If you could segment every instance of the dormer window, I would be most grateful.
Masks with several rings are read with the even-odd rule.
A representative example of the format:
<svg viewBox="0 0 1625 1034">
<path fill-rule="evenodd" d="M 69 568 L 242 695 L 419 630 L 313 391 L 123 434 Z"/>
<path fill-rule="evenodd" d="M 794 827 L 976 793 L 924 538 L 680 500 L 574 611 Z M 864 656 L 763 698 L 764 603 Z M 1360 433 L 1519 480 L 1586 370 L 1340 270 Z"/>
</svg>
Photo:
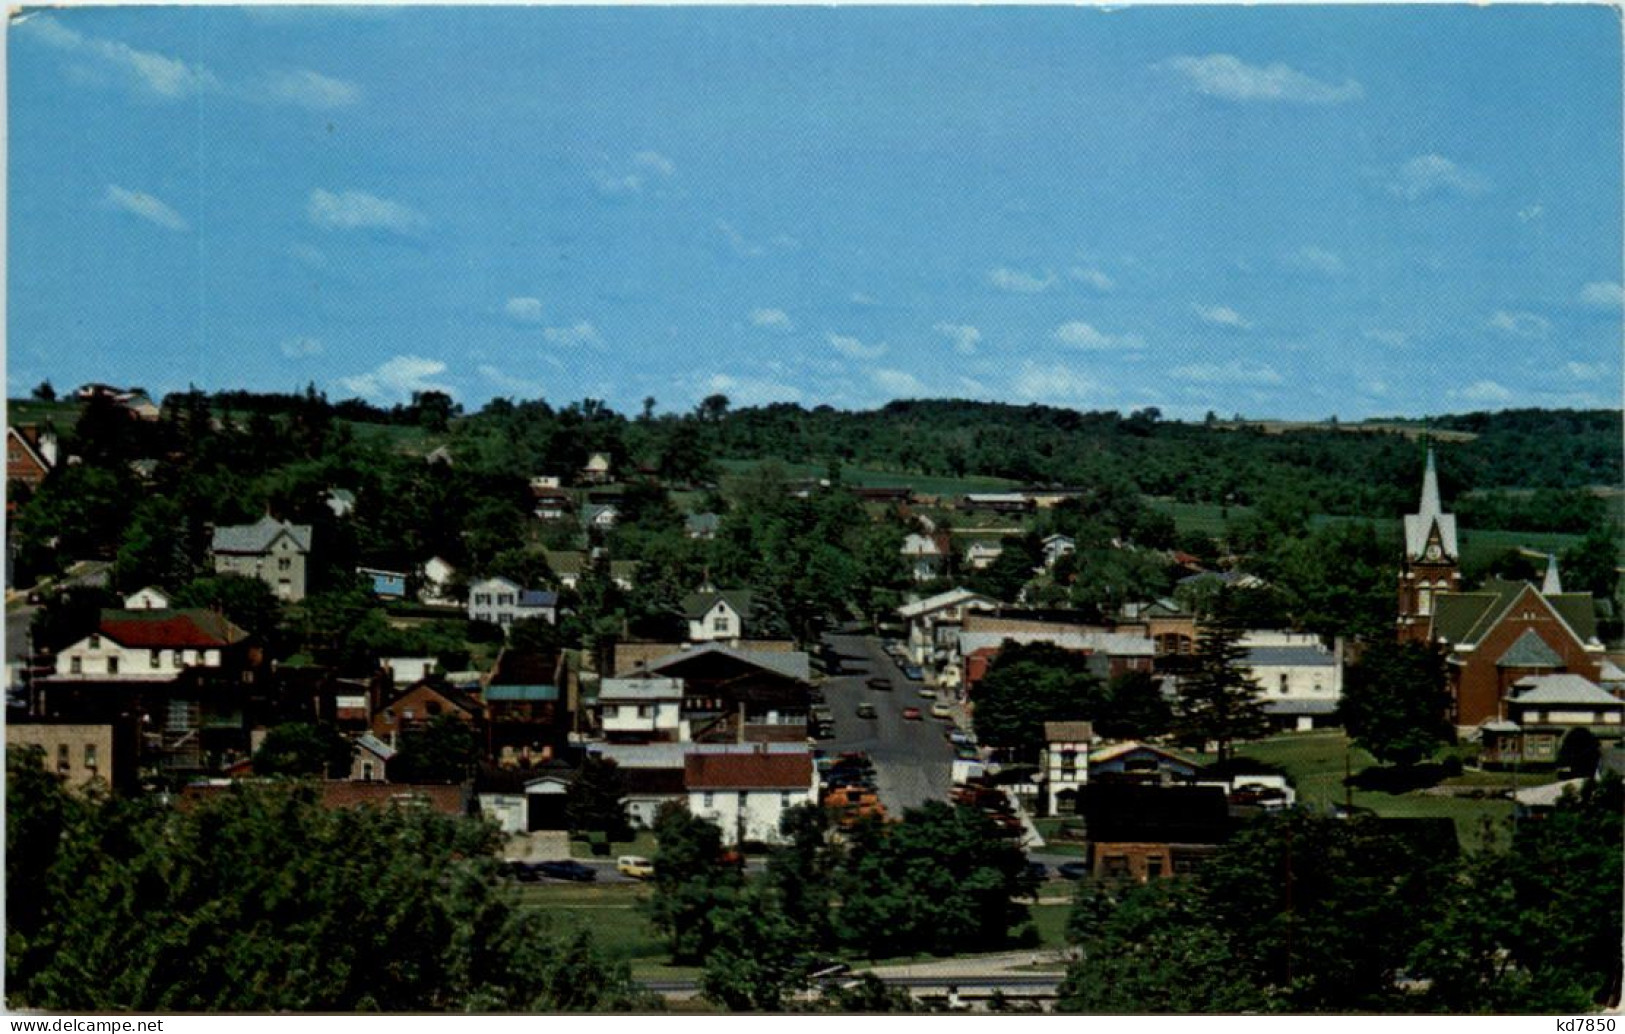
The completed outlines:
<svg viewBox="0 0 1625 1034">
<path fill-rule="evenodd" d="M 89 635 L 88 648 L 92 650 L 100 649 L 100 636 L 96 634 Z"/>
</svg>

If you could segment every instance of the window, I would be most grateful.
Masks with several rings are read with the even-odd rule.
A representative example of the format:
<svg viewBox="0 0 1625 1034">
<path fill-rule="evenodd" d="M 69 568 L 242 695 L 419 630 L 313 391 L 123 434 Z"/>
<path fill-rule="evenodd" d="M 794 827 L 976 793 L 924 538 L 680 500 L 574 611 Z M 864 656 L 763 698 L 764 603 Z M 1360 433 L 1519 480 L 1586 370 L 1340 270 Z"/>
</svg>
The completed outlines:
<svg viewBox="0 0 1625 1034">
<path fill-rule="evenodd" d="M 92 650 L 96 650 L 100 649 L 100 638 L 98 634 L 89 635 L 88 648 Z"/>
<path fill-rule="evenodd" d="M 59 772 L 66 773 L 71 768 L 70 751 L 69 744 L 63 743 L 58 745 L 57 758 L 57 767 Z"/>
<path fill-rule="evenodd" d="M 654 718 L 655 710 L 654 705 L 639 705 L 637 708 L 637 717 L 644 719 Z"/>
<path fill-rule="evenodd" d="M 83 661 L 81 656 L 75 655 L 70 658 L 70 668 L 71 674 L 78 675 L 83 673 Z"/>
<path fill-rule="evenodd" d="M 1160 878 L 1163 873 L 1163 861 L 1161 857 L 1152 857 L 1147 859 L 1147 877 L 1153 879 Z"/>
<path fill-rule="evenodd" d="M 107 657 L 107 673 L 110 675 L 115 675 L 119 673 L 119 657 L 115 655 Z"/>
<path fill-rule="evenodd" d="M 362 767 L 362 779 L 365 781 L 372 781 L 374 777 L 374 767 L 372 762 L 363 762 Z"/>
<path fill-rule="evenodd" d="M 414 709 L 408 708 L 403 711 L 403 721 L 409 722 L 414 720 L 415 716 Z"/>
<path fill-rule="evenodd" d="M 712 626 L 713 630 L 719 632 L 727 632 L 730 627 L 730 622 L 726 613 L 719 613 L 714 617 Z"/>
<path fill-rule="evenodd" d="M 184 651 L 178 649 L 173 652 L 173 663 L 174 667 L 179 668 L 184 666 Z"/>
<path fill-rule="evenodd" d="M 792 805 L 792 794 L 788 791 L 781 791 L 780 796 L 780 806 L 781 810 L 788 810 Z"/>
<path fill-rule="evenodd" d="M 91 770 L 95 770 L 98 766 L 98 754 L 97 745 L 92 743 L 86 743 L 83 750 L 84 767 Z"/>
<path fill-rule="evenodd" d="M 714 807 L 715 800 L 715 796 L 713 792 L 705 792 L 703 796 L 702 806 L 706 808 L 710 808 Z"/>
<path fill-rule="evenodd" d="M 1279 675 L 1278 684 L 1279 692 L 1284 695 L 1288 693 L 1289 689 L 1289 678 L 1287 674 L 1283 673 Z"/>
<path fill-rule="evenodd" d="M 442 708 L 438 701 L 427 701 L 425 706 L 426 714 L 431 717 L 439 716 L 442 712 Z"/>
<path fill-rule="evenodd" d="M 1067 750 L 1060 752 L 1060 770 L 1062 775 L 1070 777 L 1075 775 L 1076 767 L 1077 751 Z"/>
<path fill-rule="evenodd" d="M 157 669 L 161 667 L 161 657 L 162 651 L 157 649 L 153 649 L 149 651 L 149 666 L 153 669 Z"/>
<path fill-rule="evenodd" d="M 279 571 L 290 571 L 292 565 L 291 558 L 283 557 L 278 559 L 278 567 Z"/>
</svg>

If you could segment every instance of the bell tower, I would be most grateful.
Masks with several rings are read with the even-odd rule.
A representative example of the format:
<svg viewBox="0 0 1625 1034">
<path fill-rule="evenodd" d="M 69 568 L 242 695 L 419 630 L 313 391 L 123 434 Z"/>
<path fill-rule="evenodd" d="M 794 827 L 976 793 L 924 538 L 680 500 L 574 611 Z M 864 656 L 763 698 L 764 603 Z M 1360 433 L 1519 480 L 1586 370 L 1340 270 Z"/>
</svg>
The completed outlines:
<svg viewBox="0 0 1625 1034">
<path fill-rule="evenodd" d="M 1459 591 L 1460 579 L 1455 515 L 1443 511 L 1439 493 L 1434 453 L 1430 446 L 1427 455 L 1419 512 L 1404 516 L 1405 552 L 1399 576 L 1397 632 L 1401 641 L 1427 642 L 1438 595 Z"/>
</svg>

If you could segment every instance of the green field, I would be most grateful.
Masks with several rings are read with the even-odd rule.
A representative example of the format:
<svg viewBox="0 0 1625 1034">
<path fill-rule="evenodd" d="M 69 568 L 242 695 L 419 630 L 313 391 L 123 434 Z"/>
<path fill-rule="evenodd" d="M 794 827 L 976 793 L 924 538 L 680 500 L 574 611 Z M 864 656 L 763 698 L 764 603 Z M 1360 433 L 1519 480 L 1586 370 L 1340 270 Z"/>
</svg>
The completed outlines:
<svg viewBox="0 0 1625 1034">
<path fill-rule="evenodd" d="M 1478 799 L 1412 792 L 1400 794 L 1356 789 L 1347 793 L 1344 784 L 1345 771 L 1355 774 L 1376 763 L 1364 750 L 1350 746 L 1347 737 L 1339 730 L 1284 735 L 1238 746 L 1237 754 L 1281 767 L 1295 784 L 1299 805 L 1318 810 L 1350 799 L 1355 807 L 1366 808 L 1383 817 L 1446 817 L 1456 822 L 1458 838 L 1465 848 L 1476 849 L 1486 845 L 1486 820 L 1493 827 L 1503 827 L 1513 814 L 1511 802 L 1504 799 Z M 1502 786 L 1510 788 L 1510 776 L 1497 780 L 1494 774 L 1471 773 L 1442 785 L 1482 786 L 1487 794 Z M 1525 774 L 1521 786 L 1536 785 L 1537 780 Z"/>
<path fill-rule="evenodd" d="M 974 476 L 959 477 L 939 476 L 847 466 L 842 466 L 840 472 L 843 482 L 851 486 L 870 488 L 910 487 L 918 494 L 942 496 L 957 496 L 965 493 L 999 491 L 1018 486 L 1019 482 L 992 477 Z M 779 467 L 789 479 L 822 478 L 827 476 L 828 467 L 822 464 L 778 462 Z M 717 464 L 725 476 L 740 476 L 761 465 L 763 460 L 720 460 Z"/>
</svg>

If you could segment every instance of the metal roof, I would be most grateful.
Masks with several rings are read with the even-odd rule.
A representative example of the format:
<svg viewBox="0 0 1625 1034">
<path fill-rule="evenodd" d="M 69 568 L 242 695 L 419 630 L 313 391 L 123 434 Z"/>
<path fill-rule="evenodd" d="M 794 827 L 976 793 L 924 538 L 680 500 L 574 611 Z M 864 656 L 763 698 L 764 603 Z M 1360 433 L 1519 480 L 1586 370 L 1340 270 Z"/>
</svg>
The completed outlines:
<svg viewBox="0 0 1625 1034">
<path fill-rule="evenodd" d="M 227 526 L 215 528 L 212 540 L 212 550 L 217 553 L 254 554 L 265 553 L 280 534 L 287 534 L 300 552 L 308 552 L 311 547 L 311 526 L 281 522 L 267 514 L 253 525 Z"/>
<path fill-rule="evenodd" d="M 486 687 L 484 694 L 485 702 L 546 702 L 557 701 L 560 697 L 559 687 L 551 685 L 494 685 Z"/>
</svg>

